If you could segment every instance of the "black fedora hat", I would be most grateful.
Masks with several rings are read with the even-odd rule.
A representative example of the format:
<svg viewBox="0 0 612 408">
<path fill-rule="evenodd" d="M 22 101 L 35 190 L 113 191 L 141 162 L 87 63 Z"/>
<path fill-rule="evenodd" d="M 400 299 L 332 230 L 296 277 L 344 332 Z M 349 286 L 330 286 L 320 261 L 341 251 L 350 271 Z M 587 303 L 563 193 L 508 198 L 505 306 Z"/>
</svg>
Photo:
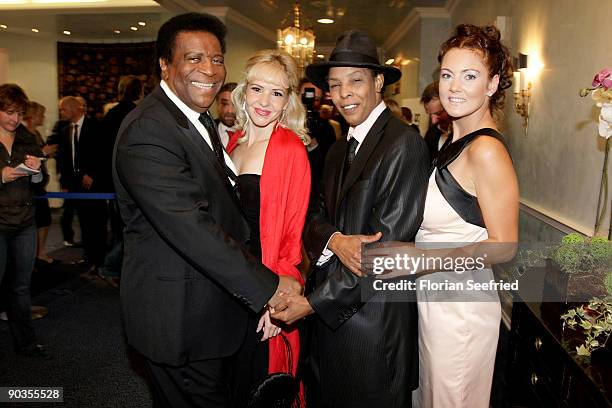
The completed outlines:
<svg viewBox="0 0 612 408">
<path fill-rule="evenodd" d="M 378 57 L 376 45 L 371 37 L 366 33 L 362 31 L 353 29 L 343 32 L 338 38 L 328 61 L 323 61 L 310 64 L 306 68 L 306 76 L 312 83 L 322 89 L 328 89 L 327 80 L 328 71 L 332 67 L 357 67 L 370 68 L 384 73 L 384 85 L 386 86 L 396 82 L 401 78 L 401 71 L 394 67 L 380 64 Z"/>
</svg>

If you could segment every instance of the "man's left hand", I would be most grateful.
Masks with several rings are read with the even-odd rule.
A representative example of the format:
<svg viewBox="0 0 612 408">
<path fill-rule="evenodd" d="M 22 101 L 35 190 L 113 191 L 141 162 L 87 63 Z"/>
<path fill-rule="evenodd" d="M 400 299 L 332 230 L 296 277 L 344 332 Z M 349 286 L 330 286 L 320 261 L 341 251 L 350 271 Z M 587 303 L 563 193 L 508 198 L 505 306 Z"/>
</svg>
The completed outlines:
<svg viewBox="0 0 612 408">
<path fill-rule="evenodd" d="M 93 179 L 89 176 L 86 174 L 84 174 L 82 180 L 82 185 L 85 189 L 89 190 L 91 187 L 93 183 Z"/>
<path fill-rule="evenodd" d="M 275 319 L 280 320 L 290 325 L 310 314 L 314 313 L 314 311 L 306 298 L 300 295 L 295 295 L 291 296 L 284 296 L 285 303 L 287 307 L 283 310 L 270 315 Z"/>
</svg>

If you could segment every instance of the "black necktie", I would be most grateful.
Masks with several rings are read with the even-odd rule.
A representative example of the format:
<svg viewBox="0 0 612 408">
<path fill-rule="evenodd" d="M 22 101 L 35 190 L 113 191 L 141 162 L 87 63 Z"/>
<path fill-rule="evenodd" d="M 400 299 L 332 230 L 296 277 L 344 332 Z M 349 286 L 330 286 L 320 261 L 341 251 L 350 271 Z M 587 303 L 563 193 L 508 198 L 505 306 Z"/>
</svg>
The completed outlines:
<svg viewBox="0 0 612 408">
<path fill-rule="evenodd" d="M 78 134 L 78 124 L 74 123 L 76 124 L 73 124 L 72 136 L 73 158 L 73 171 L 78 173 L 79 169 L 78 150 L 79 141 Z"/>
<path fill-rule="evenodd" d="M 345 160 L 344 164 L 343 179 L 344 180 L 354 160 L 359 142 L 353 137 L 351 137 L 348 142 L 347 145 Z"/>
<path fill-rule="evenodd" d="M 224 170 L 227 175 L 232 181 L 237 182 L 237 177 L 233 171 L 228 167 L 225 161 L 222 145 L 214 122 L 206 111 L 199 116 L 199 121 L 203 124 L 209 135 L 213 149 L 215 155 L 219 163 Z"/>
</svg>

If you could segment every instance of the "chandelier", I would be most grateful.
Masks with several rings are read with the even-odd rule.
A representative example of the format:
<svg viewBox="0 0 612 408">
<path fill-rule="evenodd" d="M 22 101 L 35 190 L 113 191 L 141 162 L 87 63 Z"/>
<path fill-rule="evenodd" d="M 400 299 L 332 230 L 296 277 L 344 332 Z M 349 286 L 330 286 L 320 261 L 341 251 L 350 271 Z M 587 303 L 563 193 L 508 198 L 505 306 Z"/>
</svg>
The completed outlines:
<svg viewBox="0 0 612 408">
<path fill-rule="evenodd" d="M 281 23 L 281 27 L 277 31 L 277 48 L 284 50 L 295 58 L 303 75 L 305 67 L 313 61 L 313 57 L 315 44 L 315 35 L 312 29 L 307 29 L 303 27 L 302 22 L 301 7 L 299 2 L 295 2 L 293 9 L 293 24 L 283 28 L 286 19 Z"/>
</svg>

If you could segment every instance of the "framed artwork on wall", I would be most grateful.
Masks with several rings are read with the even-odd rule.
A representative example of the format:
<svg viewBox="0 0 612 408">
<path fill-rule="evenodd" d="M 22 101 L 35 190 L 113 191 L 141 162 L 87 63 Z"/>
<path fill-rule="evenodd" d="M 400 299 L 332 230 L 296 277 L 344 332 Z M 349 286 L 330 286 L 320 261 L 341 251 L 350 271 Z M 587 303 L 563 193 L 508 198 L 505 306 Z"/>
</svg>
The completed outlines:
<svg viewBox="0 0 612 408">
<path fill-rule="evenodd" d="M 155 42 L 103 44 L 58 42 L 57 48 L 58 62 L 58 85 L 60 97 L 71 95 L 84 97 L 88 104 L 88 115 L 99 120 L 103 115 L 103 106 L 108 103 L 117 101 L 117 89 L 120 78 L 126 75 L 134 75 L 139 77 L 145 85 L 145 94 L 151 91 L 158 82 L 156 71 L 155 52 Z"/>
</svg>

